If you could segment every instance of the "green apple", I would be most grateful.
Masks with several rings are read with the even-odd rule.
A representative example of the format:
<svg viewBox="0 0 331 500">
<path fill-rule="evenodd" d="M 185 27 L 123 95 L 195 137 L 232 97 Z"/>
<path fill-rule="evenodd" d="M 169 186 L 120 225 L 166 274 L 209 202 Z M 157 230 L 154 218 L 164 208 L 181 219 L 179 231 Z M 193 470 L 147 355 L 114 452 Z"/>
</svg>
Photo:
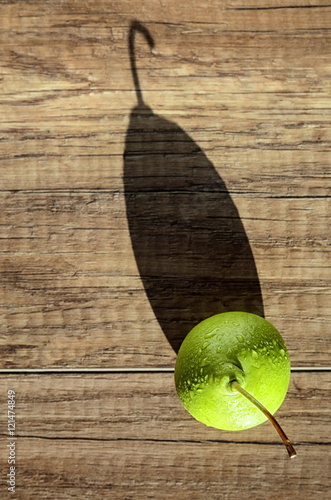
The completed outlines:
<svg viewBox="0 0 331 500">
<path fill-rule="evenodd" d="M 247 429 L 256 426 L 269 419 L 281 436 L 291 457 L 296 455 L 295 451 L 272 414 L 280 407 L 287 393 L 290 377 L 290 360 L 286 346 L 279 332 L 265 319 L 253 314 L 242 312 L 228 312 L 213 316 L 203 321 L 193 328 L 183 341 L 178 354 L 175 369 L 175 385 L 180 400 L 189 413 L 200 422 L 219 429 L 234 431 Z"/>
</svg>

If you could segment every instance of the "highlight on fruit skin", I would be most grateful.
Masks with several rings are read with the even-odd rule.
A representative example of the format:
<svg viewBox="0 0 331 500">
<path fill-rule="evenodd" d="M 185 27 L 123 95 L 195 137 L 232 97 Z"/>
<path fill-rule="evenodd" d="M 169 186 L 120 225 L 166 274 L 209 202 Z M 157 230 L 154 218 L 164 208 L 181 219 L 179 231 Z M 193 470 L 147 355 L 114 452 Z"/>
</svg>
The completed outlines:
<svg viewBox="0 0 331 500">
<path fill-rule="evenodd" d="M 269 419 L 281 437 L 291 457 L 296 455 L 294 448 L 273 416 L 284 400 L 288 389 L 290 377 L 290 359 L 285 343 L 279 332 L 265 319 L 250 313 L 240 312 L 228 312 L 213 316 L 196 325 L 185 338 L 179 350 L 175 368 L 175 385 L 180 400 L 189 413 L 196 419 L 206 425 L 224 430 L 237 431 L 257 426 Z"/>
</svg>

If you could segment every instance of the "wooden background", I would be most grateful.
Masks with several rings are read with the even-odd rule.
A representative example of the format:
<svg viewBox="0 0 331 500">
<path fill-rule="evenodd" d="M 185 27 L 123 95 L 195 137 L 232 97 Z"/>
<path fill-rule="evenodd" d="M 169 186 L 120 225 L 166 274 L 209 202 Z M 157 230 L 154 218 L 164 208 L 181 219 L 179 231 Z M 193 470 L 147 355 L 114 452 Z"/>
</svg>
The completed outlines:
<svg viewBox="0 0 331 500">
<path fill-rule="evenodd" d="M 17 477 L 15 498 L 177 499 L 324 499 L 330 498 L 330 228 L 330 146 L 331 6 L 327 0 L 194 0 L 183 2 L 176 0 L 0 1 L 0 156 L 1 396 L 1 498 L 14 498 L 7 490 L 7 390 L 16 390 Z M 135 53 L 144 102 L 160 117 L 187 134 L 187 146 L 194 146 L 213 166 L 239 215 L 252 251 L 260 283 L 265 315 L 282 333 L 291 355 L 292 375 L 288 396 L 277 414 L 299 455 L 291 462 L 269 423 L 242 433 L 220 432 L 197 423 L 180 405 L 174 388 L 173 373 L 176 354 L 162 329 L 146 293 L 130 234 L 123 173 L 130 115 L 137 102 L 128 49 L 129 28 L 133 19 L 139 20 L 156 42 L 152 53 L 142 34 L 136 36 Z M 157 152 L 158 140 L 148 143 L 150 156 Z M 149 180 L 142 175 L 141 193 Z"/>
</svg>

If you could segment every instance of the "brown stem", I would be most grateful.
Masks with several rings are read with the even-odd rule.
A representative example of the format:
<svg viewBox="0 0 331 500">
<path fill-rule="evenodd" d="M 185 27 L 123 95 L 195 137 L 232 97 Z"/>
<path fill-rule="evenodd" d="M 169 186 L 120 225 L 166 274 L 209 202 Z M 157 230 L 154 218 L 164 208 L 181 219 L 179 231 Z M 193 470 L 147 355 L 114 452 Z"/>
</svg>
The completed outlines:
<svg viewBox="0 0 331 500">
<path fill-rule="evenodd" d="M 263 405 L 244 389 L 241 387 L 237 381 L 231 382 L 231 387 L 238 391 L 256 406 L 261 411 L 262 411 L 272 424 L 280 436 L 288 452 L 290 458 L 294 458 L 297 454 L 293 446 L 288 438 L 275 418 Z"/>
</svg>

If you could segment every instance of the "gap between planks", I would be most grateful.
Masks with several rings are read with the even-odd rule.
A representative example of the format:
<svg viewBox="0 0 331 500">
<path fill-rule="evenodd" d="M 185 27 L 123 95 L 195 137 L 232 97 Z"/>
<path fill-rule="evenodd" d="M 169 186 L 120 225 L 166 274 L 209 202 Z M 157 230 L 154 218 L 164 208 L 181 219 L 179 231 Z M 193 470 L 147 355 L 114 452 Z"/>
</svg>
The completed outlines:
<svg viewBox="0 0 331 500">
<path fill-rule="evenodd" d="M 156 368 L 75 368 L 71 369 L 65 368 L 48 368 L 40 369 L 36 368 L 26 369 L 0 369 L 0 374 L 19 374 L 38 373 L 42 374 L 57 373 L 69 374 L 82 373 L 88 373 L 92 374 L 97 373 L 163 373 L 173 373 L 175 368 L 160 368 L 154 367 Z M 331 367 L 292 367 L 291 370 L 292 373 L 297 372 L 318 372 L 331 371 Z"/>
</svg>

